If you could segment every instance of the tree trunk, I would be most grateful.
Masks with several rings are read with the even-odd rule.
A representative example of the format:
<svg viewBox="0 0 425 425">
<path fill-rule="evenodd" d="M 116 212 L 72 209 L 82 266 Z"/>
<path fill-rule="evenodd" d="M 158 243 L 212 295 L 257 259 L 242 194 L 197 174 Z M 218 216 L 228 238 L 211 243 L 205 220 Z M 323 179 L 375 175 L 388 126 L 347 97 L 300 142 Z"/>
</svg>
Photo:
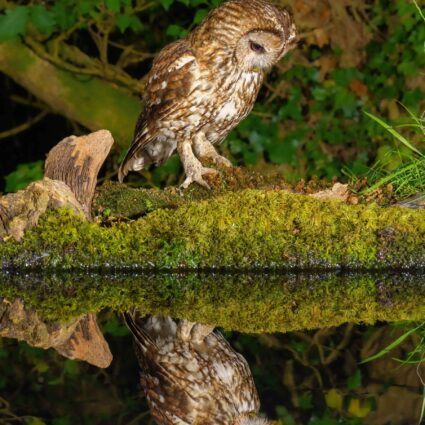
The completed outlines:
<svg viewBox="0 0 425 425">
<path fill-rule="evenodd" d="M 0 43 L 0 70 L 48 105 L 53 111 L 79 123 L 90 130 L 95 131 L 107 127 L 113 135 L 118 146 L 122 148 L 128 147 L 133 135 L 134 124 L 141 109 L 140 101 L 123 90 L 101 79 L 84 76 L 79 77 L 69 72 L 59 68 L 42 59 L 20 41 L 10 41 Z"/>
</svg>

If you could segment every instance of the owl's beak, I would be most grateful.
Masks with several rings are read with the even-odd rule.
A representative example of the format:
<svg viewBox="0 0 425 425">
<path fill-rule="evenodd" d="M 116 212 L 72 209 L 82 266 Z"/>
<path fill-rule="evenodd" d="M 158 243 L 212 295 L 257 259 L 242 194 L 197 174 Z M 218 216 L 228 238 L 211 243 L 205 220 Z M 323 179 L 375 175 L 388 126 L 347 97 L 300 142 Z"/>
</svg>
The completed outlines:
<svg viewBox="0 0 425 425">
<path fill-rule="evenodd" d="M 256 66 L 254 66 L 250 71 L 254 73 L 262 73 L 262 69 L 260 67 Z"/>
</svg>

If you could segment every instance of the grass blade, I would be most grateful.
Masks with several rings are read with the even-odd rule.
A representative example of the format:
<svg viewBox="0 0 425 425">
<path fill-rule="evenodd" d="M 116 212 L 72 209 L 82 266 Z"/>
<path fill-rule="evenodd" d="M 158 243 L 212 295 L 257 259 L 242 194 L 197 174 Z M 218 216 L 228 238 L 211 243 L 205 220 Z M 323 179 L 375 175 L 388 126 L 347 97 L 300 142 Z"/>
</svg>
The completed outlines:
<svg viewBox="0 0 425 425">
<path fill-rule="evenodd" d="M 399 133 L 391 126 L 379 118 L 365 111 L 364 112 L 365 114 L 376 122 L 389 132 L 394 137 L 411 150 L 416 153 L 421 157 L 425 157 L 425 155 L 416 148 L 404 137 Z"/>
<path fill-rule="evenodd" d="M 423 387 L 422 400 L 422 404 L 420 416 L 418 423 L 418 425 L 422 424 L 425 414 L 425 386 Z"/>
<path fill-rule="evenodd" d="M 420 323 L 420 325 L 416 327 L 411 329 L 403 334 L 398 338 L 386 347 L 377 353 L 373 355 L 368 357 L 362 361 L 361 360 L 360 364 L 364 364 L 377 359 L 385 355 L 391 351 L 393 349 L 399 345 L 407 338 L 421 327 L 424 325 Z"/>
<path fill-rule="evenodd" d="M 368 188 L 362 191 L 361 194 L 367 194 L 390 182 L 391 182 L 401 175 L 402 175 L 409 171 L 416 169 L 418 165 L 415 161 L 414 163 L 406 166 L 382 178 L 376 183 Z"/>
<path fill-rule="evenodd" d="M 417 9 L 420 15 L 425 22 L 425 17 L 423 13 L 416 0 L 413 0 L 413 2 Z"/>
</svg>

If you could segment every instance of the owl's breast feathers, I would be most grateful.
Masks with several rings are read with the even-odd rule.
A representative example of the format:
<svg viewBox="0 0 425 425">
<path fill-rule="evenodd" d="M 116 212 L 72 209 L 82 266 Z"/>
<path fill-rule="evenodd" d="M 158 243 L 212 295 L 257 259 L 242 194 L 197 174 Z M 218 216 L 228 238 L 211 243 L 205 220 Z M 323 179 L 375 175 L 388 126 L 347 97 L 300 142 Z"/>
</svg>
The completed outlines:
<svg viewBox="0 0 425 425">
<path fill-rule="evenodd" d="M 141 382 L 152 413 L 159 425 L 228 425 L 233 423 L 234 417 L 259 411 L 259 400 L 249 368 L 244 358 L 234 351 L 220 333 L 216 331 L 209 334 L 202 343 L 189 337 L 184 339 L 179 335 L 179 326 L 172 318 L 157 318 L 143 319 L 137 314 L 126 314 L 126 320 L 134 336 L 141 372 Z"/>
</svg>

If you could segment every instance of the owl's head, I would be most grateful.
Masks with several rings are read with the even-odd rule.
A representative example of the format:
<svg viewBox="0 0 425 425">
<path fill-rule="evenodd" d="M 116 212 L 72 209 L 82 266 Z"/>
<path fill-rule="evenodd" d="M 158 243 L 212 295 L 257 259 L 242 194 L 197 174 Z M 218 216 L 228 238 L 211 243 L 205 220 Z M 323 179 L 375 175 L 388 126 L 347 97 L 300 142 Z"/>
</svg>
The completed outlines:
<svg viewBox="0 0 425 425">
<path fill-rule="evenodd" d="M 235 52 L 235 56 L 239 66 L 246 71 L 259 70 L 266 70 L 270 68 L 280 60 L 284 54 L 294 47 L 296 41 L 297 33 L 295 24 L 292 15 L 289 10 L 272 5 L 267 5 L 267 12 L 258 21 L 259 25 L 242 35 L 236 46 Z"/>
</svg>

